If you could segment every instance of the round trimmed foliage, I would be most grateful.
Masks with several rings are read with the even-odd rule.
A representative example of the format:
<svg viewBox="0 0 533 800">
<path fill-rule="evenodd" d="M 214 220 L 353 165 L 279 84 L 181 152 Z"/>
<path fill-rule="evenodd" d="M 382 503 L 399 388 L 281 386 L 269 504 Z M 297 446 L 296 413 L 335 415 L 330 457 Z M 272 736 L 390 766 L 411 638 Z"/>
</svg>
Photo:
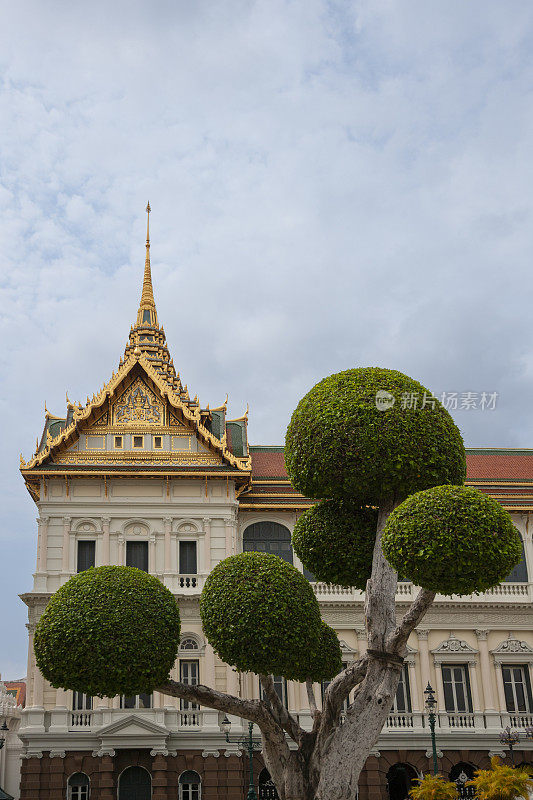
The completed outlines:
<svg viewBox="0 0 533 800">
<path fill-rule="evenodd" d="M 476 489 L 459 486 L 439 486 L 418 493 L 408 498 L 392 512 L 387 521 L 382 540 L 383 551 L 390 564 L 401 574 L 417 585 L 446 595 L 465 594 L 487 590 L 502 581 L 521 559 L 522 551 L 520 535 L 513 525 L 510 516 L 499 503 Z"/>
<path fill-rule="evenodd" d="M 282 675 L 289 679 L 305 680 L 307 676 L 309 654 L 318 652 L 321 632 L 319 606 L 311 586 L 301 573 L 291 565 L 274 555 L 251 551 L 227 557 L 213 569 L 206 581 L 200 600 L 200 614 L 207 639 L 222 659 L 240 671 Z"/>
<path fill-rule="evenodd" d="M 285 458 L 287 469 L 293 485 L 307 497 L 322 499 L 346 499 L 358 505 L 379 505 L 383 498 L 391 496 L 402 498 L 414 492 L 443 483 L 462 484 L 466 474 L 465 450 L 459 430 L 446 410 L 420 383 L 399 372 L 381 368 L 357 368 L 331 375 L 314 386 L 299 403 L 291 418 L 286 435 Z"/>
<path fill-rule="evenodd" d="M 307 672 L 307 676 L 315 682 L 330 680 L 342 670 L 342 655 L 338 638 L 336 632 L 322 620 L 321 624 L 320 641 L 317 651 L 311 655 L 310 663 Z"/>
<path fill-rule="evenodd" d="M 142 692 L 150 692 L 166 681 L 174 663 L 180 640 L 180 619 L 178 606 L 171 592 L 156 578 L 138 569 L 130 567 L 104 566 L 89 569 L 74 576 L 53 595 L 37 625 L 34 641 L 37 666 L 53 686 L 99 696 L 132 695 Z"/>
<path fill-rule="evenodd" d="M 303 514 L 296 523 L 292 536 L 293 547 L 299 558 L 318 580 L 347 587 L 355 587 L 364 590 L 372 568 L 373 551 L 376 537 L 378 510 L 366 507 L 358 508 L 345 501 L 332 500 L 319 502 Z"/>
</svg>

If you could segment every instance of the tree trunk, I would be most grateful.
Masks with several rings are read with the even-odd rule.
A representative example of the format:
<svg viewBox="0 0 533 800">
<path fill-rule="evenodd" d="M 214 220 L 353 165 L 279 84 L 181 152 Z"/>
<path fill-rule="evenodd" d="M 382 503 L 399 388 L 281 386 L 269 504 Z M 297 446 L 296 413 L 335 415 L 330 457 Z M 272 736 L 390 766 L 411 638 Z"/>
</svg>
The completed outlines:
<svg viewBox="0 0 533 800">
<path fill-rule="evenodd" d="M 387 640 L 394 632 L 396 627 L 395 598 L 397 575 L 387 562 L 382 551 L 381 540 L 386 520 L 396 504 L 392 498 L 380 504 L 371 578 L 367 583 L 365 613 L 368 635 L 368 653 L 370 657 L 366 675 L 347 714 L 346 720 L 324 744 L 319 753 L 315 769 L 320 775 L 319 784 L 314 800 L 355 800 L 359 777 L 371 750 L 378 739 L 394 699 L 401 671 L 401 659 L 388 659 L 385 652 Z"/>
</svg>

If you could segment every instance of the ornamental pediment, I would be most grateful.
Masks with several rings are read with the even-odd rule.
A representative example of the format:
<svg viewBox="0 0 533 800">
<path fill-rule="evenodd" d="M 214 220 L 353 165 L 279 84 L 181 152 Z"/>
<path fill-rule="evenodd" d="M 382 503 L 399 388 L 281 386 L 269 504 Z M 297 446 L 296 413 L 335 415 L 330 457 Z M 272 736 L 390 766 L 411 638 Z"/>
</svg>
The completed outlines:
<svg viewBox="0 0 533 800">
<path fill-rule="evenodd" d="M 122 392 L 112 405 L 112 421 L 114 425 L 138 425 L 161 426 L 165 425 L 165 408 L 163 402 L 149 386 L 145 383 L 141 377 L 137 377 L 131 385 Z"/>
<path fill-rule="evenodd" d="M 436 661 L 443 660 L 454 659 L 459 656 L 470 660 L 474 659 L 478 652 L 475 648 L 471 647 L 465 640 L 461 640 L 451 632 L 449 638 L 441 642 L 439 646 L 431 651 L 434 656 Z"/>
<path fill-rule="evenodd" d="M 148 735 L 162 736 L 166 737 L 169 731 L 163 726 L 142 717 L 136 714 L 131 714 L 124 718 L 110 724 L 99 729 L 98 734 L 99 738 L 108 740 L 113 737 L 117 736 L 140 737 Z"/>
<path fill-rule="evenodd" d="M 500 643 L 495 649 L 491 650 L 491 654 L 499 656 L 504 655 L 522 655 L 532 657 L 533 655 L 533 648 L 531 648 L 527 642 L 517 639 L 511 634 L 509 634 L 508 638 Z"/>
</svg>

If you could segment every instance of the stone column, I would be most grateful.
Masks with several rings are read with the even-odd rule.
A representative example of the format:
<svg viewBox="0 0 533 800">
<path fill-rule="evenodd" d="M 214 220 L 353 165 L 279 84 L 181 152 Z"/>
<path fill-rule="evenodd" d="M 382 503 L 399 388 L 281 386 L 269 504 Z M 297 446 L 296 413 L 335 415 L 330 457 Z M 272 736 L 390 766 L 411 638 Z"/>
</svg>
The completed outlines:
<svg viewBox="0 0 533 800">
<path fill-rule="evenodd" d="M 474 712 L 478 712 L 482 711 L 482 707 L 480 703 L 480 696 L 478 684 L 478 675 L 477 664 L 474 660 L 468 664 L 469 673 L 472 695 L 472 700 L 473 708 Z"/>
<path fill-rule="evenodd" d="M 115 800 L 116 794 L 114 784 L 114 765 L 113 758 L 115 754 L 114 750 L 95 751 L 94 755 L 100 757 L 99 766 L 99 789 L 97 795 L 100 800 Z"/>
<path fill-rule="evenodd" d="M 149 572 L 155 575 L 157 571 L 156 566 L 156 538 L 155 534 L 151 534 L 149 538 Z"/>
<path fill-rule="evenodd" d="M 149 753 L 153 756 L 152 767 L 152 800 L 167 800 L 167 764 L 166 757 L 168 754 L 167 750 L 163 751 L 153 750 Z"/>
<path fill-rule="evenodd" d="M 50 775 L 49 780 L 50 797 L 64 797 L 64 784 L 65 780 L 64 771 L 64 766 L 65 750 L 51 750 L 49 754 Z"/>
<path fill-rule="evenodd" d="M 125 565 L 125 540 L 124 536 L 119 536 L 117 542 L 117 565 L 121 565 L 121 566 Z"/>
<path fill-rule="evenodd" d="M 359 658 L 366 652 L 367 648 L 367 632 L 365 628 L 356 628 L 355 631 L 357 638 L 358 648 Z"/>
<path fill-rule="evenodd" d="M 164 526 L 164 573 L 176 573 L 177 571 L 176 565 L 171 564 L 171 535 L 172 517 L 168 516 L 163 518 Z"/>
<path fill-rule="evenodd" d="M 45 573 L 47 569 L 47 541 L 49 517 L 47 516 L 41 516 L 37 520 L 39 531 L 39 544 L 40 544 L 37 563 L 37 572 Z"/>
<path fill-rule="evenodd" d="M 445 709 L 445 704 L 443 684 L 442 671 L 442 663 L 440 660 L 436 660 L 435 663 L 436 684 L 437 700 L 437 708 L 439 712 L 443 712 Z"/>
<path fill-rule="evenodd" d="M 422 692 L 424 692 L 428 683 L 431 683 L 430 662 L 428 644 L 428 630 L 416 630 L 419 644 L 420 663 L 422 687 Z"/>
<path fill-rule="evenodd" d="M 225 556 L 227 557 L 233 554 L 233 549 L 234 529 L 235 525 L 234 518 L 233 514 L 229 519 L 225 519 L 225 547 L 226 551 Z"/>
<path fill-rule="evenodd" d="M 101 518 L 102 529 L 103 533 L 102 540 L 102 544 L 101 565 L 110 565 L 110 526 L 111 518 L 106 516 Z"/>
<path fill-rule="evenodd" d="M 407 663 L 408 669 L 409 681 L 411 693 L 411 702 L 412 710 L 417 712 L 421 710 L 420 705 L 420 699 L 418 683 L 416 673 L 416 666 L 415 659 L 411 658 Z"/>
<path fill-rule="evenodd" d="M 502 670 L 502 662 L 495 660 L 496 679 L 497 683 L 498 695 L 500 710 L 500 712 L 506 713 L 507 709 L 504 688 Z"/>
<path fill-rule="evenodd" d="M 485 711 L 496 711 L 492 683 L 492 673 L 487 640 L 488 630 L 475 630 L 478 643 L 480 657 L 481 679 L 484 702 L 484 707 Z"/>
<path fill-rule="evenodd" d="M 203 570 L 207 575 L 211 570 L 211 522 L 210 518 L 205 517 L 203 520 L 203 526 L 205 534 L 204 537 L 204 557 Z"/>
<path fill-rule="evenodd" d="M 43 708 L 44 700 L 44 679 L 41 672 L 37 666 L 34 661 L 33 669 L 34 671 L 32 706 L 40 708 Z"/>
<path fill-rule="evenodd" d="M 62 572 L 65 577 L 69 575 L 70 571 L 70 536 L 71 516 L 63 516 L 63 531 L 62 554 Z"/>
</svg>

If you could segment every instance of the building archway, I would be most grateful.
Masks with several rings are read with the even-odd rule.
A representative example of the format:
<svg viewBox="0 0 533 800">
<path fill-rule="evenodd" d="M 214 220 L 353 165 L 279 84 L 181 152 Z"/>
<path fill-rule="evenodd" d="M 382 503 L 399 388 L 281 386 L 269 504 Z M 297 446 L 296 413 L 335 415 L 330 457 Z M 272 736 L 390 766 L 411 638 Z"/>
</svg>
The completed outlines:
<svg viewBox="0 0 533 800">
<path fill-rule="evenodd" d="M 415 786 L 415 782 L 418 778 L 418 774 L 415 768 L 406 763 L 395 763 L 389 770 L 386 777 L 389 800 L 409 800 L 409 790 Z"/>
<path fill-rule="evenodd" d="M 289 563 L 293 565 L 293 554 L 290 531 L 285 525 L 272 521 L 262 521 L 253 523 L 246 527 L 243 533 L 243 551 L 256 551 L 273 554 L 278 556 Z"/>
<path fill-rule="evenodd" d="M 118 800 L 151 800 L 152 792 L 152 781 L 150 773 L 142 767 L 138 766 L 130 766 L 121 773 L 119 780 Z"/>
<path fill-rule="evenodd" d="M 270 775 L 269 771 L 264 767 L 259 774 L 259 800 L 279 800 L 279 796 Z"/>
<path fill-rule="evenodd" d="M 450 781 L 455 783 L 457 787 L 458 796 L 461 800 L 465 798 L 471 798 L 475 797 L 475 787 L 465 785 L 473 778 L 477 768 L 466 762 L 460 762 L 452 767 L 448 776 Z"/>
</svg>

